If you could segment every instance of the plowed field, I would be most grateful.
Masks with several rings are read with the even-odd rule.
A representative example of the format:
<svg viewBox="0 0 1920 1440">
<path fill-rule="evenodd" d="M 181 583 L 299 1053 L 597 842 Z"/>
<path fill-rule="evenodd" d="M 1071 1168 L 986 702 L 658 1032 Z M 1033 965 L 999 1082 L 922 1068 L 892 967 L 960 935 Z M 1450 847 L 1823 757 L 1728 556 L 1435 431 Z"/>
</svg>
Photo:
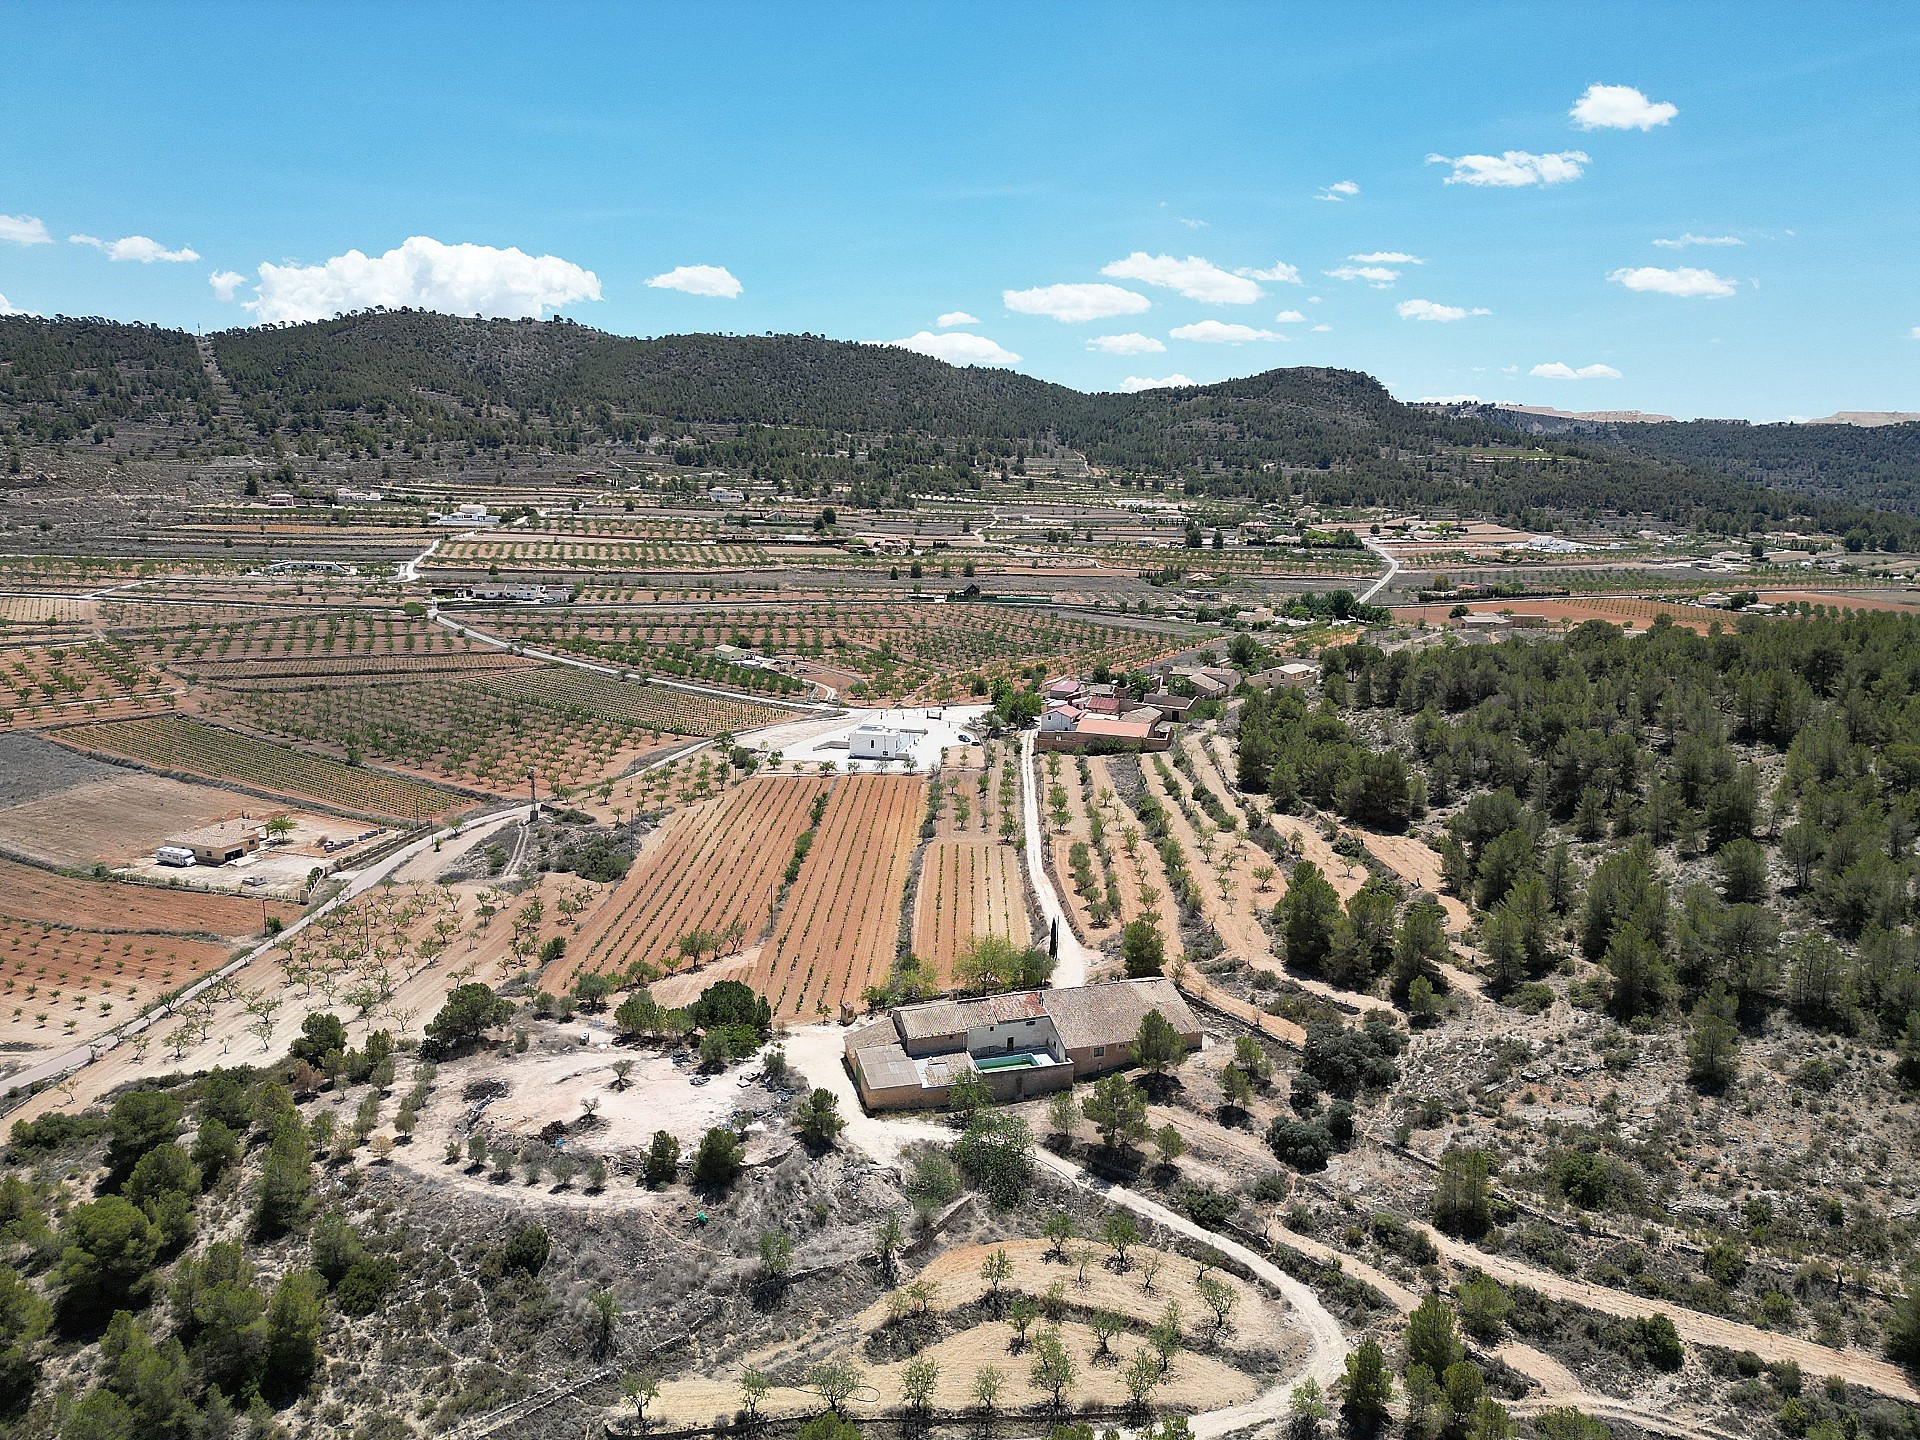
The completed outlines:
<svg viewBox="0 0 1920 1440">
<path fill-rule="evenodd" d="M 837 782 L 808 857 L 750 982 L 773 1003 L 776 1015 L 791 1018 L 833 1014 L 844 1001 L 856 1001 L 868 987 L 885 980 L 895 954 L 908 867 L 924 805 L 924 781 L 908 776 L 854 775 Z"/>
<path fill-rule="evenodd" d="M 1017 855 L 1013 848 L 984 837 L 937 838 L 929 844 L 923 860 L 916 901 L 912 939 L 914 955 L 935 966 L 942 986 L 951 983 L 953 962 L 977 935 L 998 935 L 1024 946 L 1032 937 Z"/>
<path fill-rule="evenodd" d="M 679 812 L 609 898 L 583 926 L 568 954 L 545 974 L 542 984 L 549 990 L 563 990 L 579 972 L 624 973 L 640 961 L 666 972 L 680 964 L 679 938 L 697 929 L 715 933 L 736 922 L 744 927 L 743 942 L 751 944 L 766 928 L 796 837 L 807 827 L 810 807 L 832 782 L 814 777 L 776 776 L 750 779 L 717 800 Z"/>
</svg>

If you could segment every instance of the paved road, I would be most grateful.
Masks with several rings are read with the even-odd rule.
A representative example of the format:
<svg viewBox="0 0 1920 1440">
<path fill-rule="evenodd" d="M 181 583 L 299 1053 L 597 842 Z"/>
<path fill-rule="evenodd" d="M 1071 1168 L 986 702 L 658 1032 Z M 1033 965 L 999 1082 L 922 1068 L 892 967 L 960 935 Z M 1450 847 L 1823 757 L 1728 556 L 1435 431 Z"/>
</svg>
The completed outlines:
<svg viewBox="0 0 1920 1440">
<path fill-rule="evenodd" d="M 1401 572 L 1402 568 L 1397 559 L 1377 541 L 1369 538 L 1362 541 L 1363 545 L 1385 562 L 1388 568 L 1371 586 L 1358 597 L 1361 603 L 1372 603 L 1375 597 Z"/>
</svg>

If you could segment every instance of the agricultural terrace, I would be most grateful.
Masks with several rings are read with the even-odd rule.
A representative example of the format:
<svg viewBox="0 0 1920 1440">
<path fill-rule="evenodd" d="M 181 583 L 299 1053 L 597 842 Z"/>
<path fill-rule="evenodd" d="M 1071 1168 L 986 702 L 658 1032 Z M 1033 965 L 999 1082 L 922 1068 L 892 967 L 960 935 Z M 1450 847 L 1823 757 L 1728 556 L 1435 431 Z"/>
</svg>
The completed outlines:
<svg viewBox="0 0 1920 1440">
<path fill-rule="evenodd" d="M 507 534 L 443 541 L 422 573 L 453 569 L 497 569 L 503 573 L 516 569 L 591 569 L 614 568 L 626 570 L 760 567 L 771 563 L 768 554 L 760 545 L 718 542 L 679 544 L 605 538 L 527 534 L 518 528 Z"/>
<path fill-rule="evenodd" d="M 179 687 L 111 641 L 95 638 L 74 645 L 30 647 L 0 651 L 0 681 L 8 708 L 0 709 L 0 729 L 36 727 L 93 718 L 110 719 L 171 709 Z"/>
<path fill-rule="evenodd" d="M 1031 941 L 1032 935 L 1018 853 L 1010 846 L 982 836 L 934 838 L 924 853 L 914 912 L 911 947 L 915 956 L 933 968 L 943 989 L 953 983 L 952 965 L 975 938 L 990 935 L 1006 938 L 1023 947 Z"/>
<path fill-rule="evenodd" d="M 268 916 L 285 922 L 298 915 L 300 907 L 198 892 L 71 877 L 0 859 L 0 1044 L 38 1046 L 84 1042 L 129 1019 L 152 1002 L 226 962 L 242 944 L 259 936 Z"/>
<path fill-rule="evenodd" d="M 446 789 L 302 753 L 274 743 L 175 716 L 154 719 L 114 721 L 70 727 L 57 733 L 58 741 L 79 749 L 121 757 L 154 769 L 232 781 L 270 794 L 287 796 L 348 812 L 420 822 L 467 808 L 471 801 Z"/>
<path fill-rule="evenodd" d="M 595 972 L 642 980 L 755 942 L 766 932 L 800 836 L 812 831 L 816 806 L 829 791 L 828 780 L 795 776 L 769 776 L 746 780 L 721 798 L 679 811 L 649 840 L 643 854 L 607 900 L 582 924 L 579 937 L 541 979 L 544 989 L 563 991 L 580 972 Z M 699 954 L 690 946 L 700 939 Z"/>
<path fill-rule="evenodd" d="M 0 640 L 58 640 L 91 630 L 97 619 L 98 605 L 92 600 L 60 596 L 0 596 Z"/>
<path fill-rule="evenodd" d="M 947 701 L 988 694 L 996 681 L 1038 667 L 1050 674 L 1084 673 L 1102 662 L 1117 671 L 1142 668 L 1190 647 L 1191 637 L 1150 632 L 1023 608 L 953 604 L 939 606 L 863 605 L 859 607 L 811 604 L 789 608 L 695 612 L 638 621 L 580 617 L 569 624 L 546 616 L 525 619 L 516 630 L 527 641 L 590 653 L 606 661 L 643 669 L 649 655 L 707 652 L 720 643 L 826 664 L 861 677 L 853 696 L 910 701 Z M 765 675 L 795 683 L 772 672 L 748 669 L 747 676 Z"/>
<path fill-rule="evenodd" d="M 957 1417 L 978 1414 L 976 1379 L 986 1365 L 1002 1372 L 998 1404 L 1010 1413 L 1047 1411 L 1056 1399 L 1034 1361 L 1036 1319 L 1064 1355 L 1068 1405 L 1117 1412 L 1131 1405 L 1125 1357 L 1152 1351 L 1150 1332 L 1170 1319 L 1182 1341 L 1153 1386 L 1154 1404 L 1186 1410 L 1217 1410 L 1250 1400 L 1266 1381 L 1295 1369 L 1305 1346 L 1301 1329 L 1282 1302 L 1222 1268 L 1205 1269 L 1190 1258 L 1153 1246 L 1131 1246 L 1125 1268 L 1106 1263 L 1106 1251 L 1085 1247 L 1092 1259 L 1081 1263 L 1078 1246 L 1059 1253 L 1047 1240 L 1012 1240 L 948 1248 L 882 1299 L 809 1337 L 813 1349 L 854 1355 L 868 1387 L 845 1405 L 851 1416 L 881 1420 L 909 1407 L 910 1368 L 932 1366 L 932 1388 L 923 1401 L 934 1413 Z M 698 1425 L 738 1404 L 739 1385 L 695 1374 L 665 1380 L 654 1415 L 672 1425 Z M 814 1414 L 821 1405 L 817 1394 L 808 1387 L 775 1385 L 760 1406 L 762 1415 L 785 1418 Z M 781 1374 L 784 1346 L 743 1357 L 745 1366 Z M 989 1281 L 987 1273 L 1003 1255 L 1005 1275 Z M 919 1340 L 900 1354 L 898 1342 L 917 1332 Z M 1095 1321 L 1118 1328 L 1102 1338 Z"/>
<path fill-rule="evenodd" d="M 777 1015 L 792 1018 L 836 1013 L 841 1004 L 857 1002 L 868 988 L 885 982 L 897 949 L 906 878 L 924 807 L 924 782 L 915 777 L 862 774 L 837 780 L 818 829 L 770 939 L 753 973 L 751 984 L 772 1002 Z"/>
<path fill-rule="evenodd" d="M 618 773 L 661 744 L 660 729 L 606 719 L 556 697 L 462 682 L 443 675 L 398 680 L 214 691 L 205 702 L 220 717 L 308 749 L 329 750 L 354 762 L 364 757 L 436 779 L 501 794 L 523 792 L 530 767 L 548 787 L 593 784 Z"/>
<path fill-rule="evenodd" d="M 122 638 L 158 663 L 185 674 L 214 680 L 248 676 L 327 674 L 340 664 L 381 670 L 381 661 L 423 662 L 480 655 L 496 658 L 498 652 L 423 619 L 387 612 L 361 614 L 343 610 L 257 620 L 250 612 L 230 621 L 198 617 L 223 613 L 219 608 L 193 607 L 193 618 L 152 620 L 137 630 L 122 630 Z"/>
<path fill-rule="evenodd" d="M 805 698 L 809 692 L 805 682 L 781 672 L 722 659 L 689 644 L 674 641 L 658 634 L 659 627 L 609 619 L 567 628 L 549 619 L 506 613 L 488 617 L 489 630 L 528 645 L 580 655 L 640 678 L 657 676 L 774 698 Z"/>
<path fill-rule="evenodd" d="M 551 666 L 517 675 L 490 678 L 482 687 L 493 694 L 559 705 L 648 731 L 655 737 L 701 737 L 752 730 L 793 718 L 793 711 L 765 704 L 660 685 L 630 683 L 570 667 Z"/>
<path fill-rule="evenodd" d="M 542 945 L 569 930 L 590 906 L 591 884 L 549 873 L 515 896 L 482 882 L 438 883 L 428 878 L 453 857 L 429 854 L 403 868 L 400 879 L 384 884 L 318 920 L 280 949 L 275 949 L 79 1072 L 69 1091 L 48 1090 L 15 1113 L 29 1117 L 51 1108 L 81 1107 L 152 1071 L 155 1058 L 182 1072 L 260 1062 L 284 1054 L 308 1013 L 338 1013 L 347 1023 L 353 1044 L 375 1029 L 387 1029 L 398 1040 L 418 1037 L 454 987 L 471 980 L 495 986 L 527 971 Z"/>
</svg>

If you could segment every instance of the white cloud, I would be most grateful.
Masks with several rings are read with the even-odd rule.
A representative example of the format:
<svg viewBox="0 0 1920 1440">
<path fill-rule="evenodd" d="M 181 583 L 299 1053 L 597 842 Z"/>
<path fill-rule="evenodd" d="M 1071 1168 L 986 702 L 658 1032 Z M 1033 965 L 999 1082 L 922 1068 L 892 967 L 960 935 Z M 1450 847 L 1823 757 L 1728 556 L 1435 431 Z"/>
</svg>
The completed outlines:
<svg viewBox="0 0 1920 1440">
<path fill-rule="evenodd" d="M 35 217 L 22 215 L 18 216 L 0 214 L 0 240 L 24 246 L 51 243 L 52 238 L 43 221 Z"/>
<path fill-rule="evenodd" d="M 1304 283 L 1296 266 L 1277 260 L 1273 266 L 1265 269 L 1253 268 L 1244 268 L 1236 270 L 1236 274 L 1255 280 L 1285 283 L 1298 285 Z"/>
<path fill-rule="evenodd" d="M 1203 219 L 1179 217 L 1178 223 L 1187 228 L 1192 229 L 1208 228 L 1209 222 Z"/>
<path fill-rule="evenodd" d="M 1697 246 L 1719 247 L 1744 245 L 1746 241 L 1736 236 L 1703 236 L 1688 232 L 1674 238 L 1655 238 L 1652 243 L 1658 248 L 1679 249 Z"/>
<path fill-rule="evenodd" d="M 1241 344 L 1255 342 L 1283 341 L 1288 338 L 1281 333 L 1252 327 L 1242 324 L 1207 320 L 1177 327 L 1170 331 L 1170 337 L 1177 340 L 1219 344 Z"/>
<path fill-rule="evenodd" d="M 1329 324 L 1317 324 L 1312 327 L 1312 332 L 1317 333 L 1325 333 L 1330 332 L 1333 328 Z"/>
<path fill-rule="evenodd" d="M 447 244 L 429 237 L 412 236 L 396 248 L 372 258 L 355 249 L 313 266 L 260 264 L 255 299 L 244 304 L 262 322 L 305 321 L 372 306 L 429 308 L 450 313 L 530 318 L 573 301 L 601 299 L 600 281 L 593 273 L 556 256 L 530 256 L 516 248 L 498 248 L 467 243 Z"/>
<path fill-rule="evenodd" d="M 961 331 L 939 333 L 923 330 L 912 336 L 890 342 L 894 346 L 936 358 L 955 365 L 1009 366 L 1018 363 L 1021 357 L 1009 351 L 986 337 Z"/>
<path fill-rule="evenodd" d="M 1126 393 L 1137 393 L 1149 389 L 1191 387 L 1200 383 L 1178 372 L 1165 377 L 1159 378 L 1132 376 L 1126 377 L 1121 383 L 1120 390 Z"/>
<path fill-rule="evenodd" d="M 964 311 L 958 310 L 944 313 L 937 318 L 936 323 L 940 328 L 949 328 L 957 326 L 974 325 L 981 323 L 978 318 Z"/>
<path fill-rule="evenodd" d="M 1399 303 L 1395 310 L 1402 318 L 1429 322 L 1452 323 L 1469 317 L 1491 314 L 1490 310 L 1476 307 L 1471 309 L 1441 304 L 1423 299 L 1413 299 Z"/>
<path fill-rule="evenodd" d="M 1278 323 L 1304 323 L 1306 318 L 1300 311 L 1291 309 L 1277 313 L 1273 319 Z"/>
<path fill-rule="evenodd" d="M 1077 323 L 1120 315 L 1142 313 L 1152 306 L 1146 297 L 1121 287 L 1102 283 L 1068 283 L 1003 292 L 1003 302 L 1008 309 L 1018 313 L 1048 316 L 1063 323 Z"/>
<path fill-rule="evenodd" d="M 1263 293 L 1251 277 L 1233 274 L 1200 257 L 1190 256 L 1183 260 L 1165 254 L 1153 256 L 1138 251 L 1103 267 L 1102 273 L 1108 276 L 1174 290 L 1184 297 L 1209 304 L 1245 304 L 1257 300 Z"/>
<path fill-rule="evenodd" d="M 92 247 L 102 251 L 110 261 L 150 264 L 155 262 L 184 263 L 196 261 L 201 257 L 189 247 L 170 250 L 151 238 L 141 235 L 135 235 L 109 241 L 85 234 L 76 234 L 69 237 L 70 243 Z"/>
<path fill-rule="evenodd" d="M 1514 187 L 1557 184 L 1578 179 L 1591 157 L 1584 152 L 1573 151 L 1538 154 L 1522 151 L 1507 151 L 1499 156 L 1472 154 L 1455 157 L 1432 154 L 1427 157 L 1428 163 L 1450 165 L 1452 170 L 1445 180 L 1445 184 L 1466 184 L 1475 186 Z"/>
<path fill-rule="evenodd" d="M 1620 371 L 1608 365 L 1597 363 L 1575 368 L 1559 361 L 1534 365 L 1528 373 L 1534 377 L 1564 380 L 1615 379 L 1623 378 Z"/>
<path fill-rule="evenodd" d="M 648 287 L 672 290 L 700 297 L 735 299 L 743 292 L 743 286 L 725 267 L 698 264 L 680 266 L 650 278 L 645 283 Z"/>
<path fill-rule="evenodd" d="M 1678 113 L 1677 106 L 1667 102 L 1651 102 L 1643 92 L 1628 86 L 1591 84 L 1570 109 L 1570 118 L 1583 130 L 1610 129 L 1636 129 L 1644 131 L 1668 124 Z"/>
<path fill-rule="evenodd" d="M 1166 346 L 1156 338 L 1135 332 L 1093 337 L 1087 341 L 1086 348 L 1091 351 L 1121 355 L 1129 355 L 1165 352 Z"/>
<path fill-rule="evenodd" d="M 1737 292 L 1735 283 L 1708 270 L 1688 267 L 1670 268 L 1649 267 L 1621 268 L 1610 272 L 1607 278 L 1635 291 L 1652 292 L 1687 298 L 1725 298 Z"/>
<path fill-rule="evenodd" d="M 1363 280 L 1375 288 L 1383 289 L 1392 286 L 1401 274 L 1398 270 L 1374 265 L 1362 266 L 1344 265 L 1325 272 L 1328 277 L 1344 281 Z"/>
<path fill-rule="evenodd" d="M 240 286 L 245 285 L 247 277 L 240 272 L 228 270 L 218 270 L 209 275 L 209 284 L 220 301 L 232 301 Z"/>
<path fill-rule="evenodd" d="M 1350 255 L 1348 259 L 1362 264 L 1377 265 L 1422 265 L 1426 263 L 1424 259 L 1404 252 L 1385 251 Z"/>
<path fill-rule="evenodd" d="M 1318 200 L 1338 203 L 1348 198 L 1356 196 L 1360 193 L 1360 185 L 1350 180 L 1343 180 L 1332 184 L 1319 191 L 1316 196 Z"/>
<path fill-rule="evenodd" d="M 1910 332 L 1910 338 L 1920 341 L 1920 325 L 1915 325 Z"/>
<path fill-rule="evenodd" d="M 33 314 L 33 312 L 26 311 L 13 306 L 4 295 L 0 293 L 0 316 Z"/>
</svg>

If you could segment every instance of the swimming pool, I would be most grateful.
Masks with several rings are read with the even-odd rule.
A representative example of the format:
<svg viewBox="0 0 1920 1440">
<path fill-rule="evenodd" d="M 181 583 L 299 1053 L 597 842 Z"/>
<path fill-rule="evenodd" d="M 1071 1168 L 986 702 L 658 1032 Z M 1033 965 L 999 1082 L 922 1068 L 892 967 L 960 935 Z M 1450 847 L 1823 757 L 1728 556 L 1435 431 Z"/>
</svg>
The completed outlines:
<svg viewBox="0 0 1920 1440">
<path fill-rule="evenodd" d="M 1050 1064 L 1051 1057 L 1032 1052 L 1014 1052 L 1010 1053 L 973 1057 L 976 1070 L 987 1072 L 1015 1068 L 1035 1068 Z"/>
</svg>

